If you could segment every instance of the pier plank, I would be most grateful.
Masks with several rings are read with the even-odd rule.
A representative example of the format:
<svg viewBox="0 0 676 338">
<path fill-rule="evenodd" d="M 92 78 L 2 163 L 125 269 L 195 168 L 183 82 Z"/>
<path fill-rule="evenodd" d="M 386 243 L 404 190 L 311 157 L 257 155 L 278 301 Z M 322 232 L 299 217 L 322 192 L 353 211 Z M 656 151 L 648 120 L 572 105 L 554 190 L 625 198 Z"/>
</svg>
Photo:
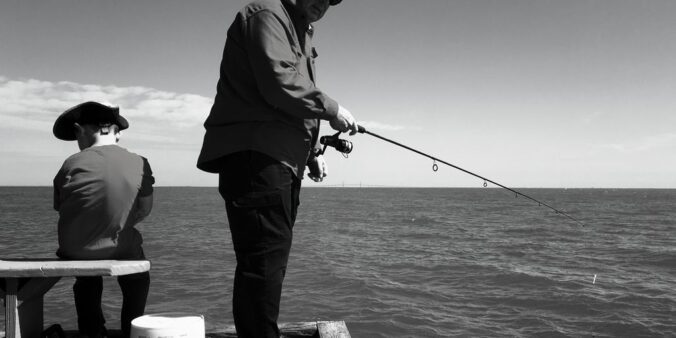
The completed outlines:
<svg viewBox="0 0 676 338">
<path fill-rule="evenodd" d="M 346 325 L 344 321 L 327 321 L 323 322 L 318 322 L 317 324 L 319 336 L 321 338 L 351 338 Z"/>
<path fill-rule="evenodd" d="M 344 321 L 319 321 L 316 322 L 279 323 L 279 326 L 282 337 L 287 338 L 300 338 L 304 337 L 327 338 L 351 338 L 350 334 Z M 230 326 L 219 332 L 213 333 L 207 333 L 206 338 L 235 338 L 237 337 L 234 325 Z"/>
<path fill-rule="evenodd" d="M 346 325 L 344 321 L 320 321 L 316 322 L 306 322 L 284 323 L 279 324 L 280 330 L 283 338 L 301 338 L 305 337 L 326 338 L 351 338 Z M 234 326 L 230 325 L 219 332 L 206 333 L 206 338 L 238 338 Z M 109 338 L 116 338 L 121 337 L 121 332 L 118 330 L 109 330 Z M 78 337 L 76 330 L 66 330 L 66 338 Z M 4 336 L 0 331 L 0 338 Z"/>
</svg>

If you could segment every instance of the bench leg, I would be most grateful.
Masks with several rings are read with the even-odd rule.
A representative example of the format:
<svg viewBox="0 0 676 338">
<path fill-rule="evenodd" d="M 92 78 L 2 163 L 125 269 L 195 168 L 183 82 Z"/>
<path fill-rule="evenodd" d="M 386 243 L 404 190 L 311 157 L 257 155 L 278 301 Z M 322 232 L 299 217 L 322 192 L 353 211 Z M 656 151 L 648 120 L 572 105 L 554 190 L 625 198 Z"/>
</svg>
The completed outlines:
<svg viewBox="0 0 676 338">
<path fill-rule="evenodd" d="M 18 320 L 19 316 L 18 311 L 18 278 L 5 278 L 5 285 L 5 331 L 6 338 L 20 338 L 21 336 L 20 328 Z"/>
<path fill-rule="evenodd" d="M 6 315 L 5 322 L 6 338 L 40 338 L 43 330 L 43 296 L 59 279 L 59 277 L 49 277 L 47 278 L 5 278 L 5 311 Z"/>
</svg>

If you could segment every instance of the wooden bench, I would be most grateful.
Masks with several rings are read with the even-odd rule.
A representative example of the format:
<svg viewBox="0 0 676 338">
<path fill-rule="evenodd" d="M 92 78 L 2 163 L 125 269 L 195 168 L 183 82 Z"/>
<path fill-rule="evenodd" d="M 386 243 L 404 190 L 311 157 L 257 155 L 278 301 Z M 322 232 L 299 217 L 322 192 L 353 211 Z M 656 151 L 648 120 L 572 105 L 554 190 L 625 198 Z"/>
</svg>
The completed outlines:
<svg viewBox="0 0 676 338">
<path fill-rule="evenodd" d="M 5 304 L 5 338 L 40 338 L 43 328 L 43 295 L 62 277 L 89 276 L 117 276 L 149 271 L 151 262 L 145 260 L 135 261 L 100 260 L 83 261 L 50 259 L 0 259 L 0 295 L 4 296 Z"/>
</svg>

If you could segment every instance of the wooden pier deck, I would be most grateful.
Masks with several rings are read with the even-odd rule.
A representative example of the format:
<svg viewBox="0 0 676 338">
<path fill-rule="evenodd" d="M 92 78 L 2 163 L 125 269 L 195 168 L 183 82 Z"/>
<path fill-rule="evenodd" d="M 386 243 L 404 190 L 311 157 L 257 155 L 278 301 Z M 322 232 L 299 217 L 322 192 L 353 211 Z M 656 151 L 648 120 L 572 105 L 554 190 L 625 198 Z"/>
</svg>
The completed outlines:
<svg viewBox="0 0 676 338">
<path fill-rule="evenodd" d="M 322 338 L 351 338 L 350 334 L 344 321 L 318 321 L 314 322 L 280 323 L 279 326 L 283 338 L 301 338 L 305 337 Z M 237 338 L 234 326 L 231 326 L 217 332 L 206 333 L 206 338 Z M 64 332 L 66 338 L 77 337 L 77 332 L 72 330 L 68 330 Z M 108 337 L 113 338 L 122 336 L 118 330 L 111 330 Z M 46 338 L 59 338 L 58 334 L 54 332 Z M 5 333 L 0 330 L 0 338 L 5 338 Z"/>
<path fill-rule="evenodd" d="M 110 260 L 88 261 L 72 261 L 49 258 L 36 258 L 30 259 L 22 258 L 4 259 L 0 258 L 0 297 L 4 297 L 5 309 L 5 331 L 0 331 L 0 338 L 45 338 L 43 331 L 52 331 L 46 338 L 63 338 L 64 332 L 58 325 L 47 327 L 43 325 L 43 296 L 60 278 L 78 276 L 117 276 L 146 271 L 150 269 L 150 261 L 120 261 Z M 282 336 L 287 338 L 304 337 L 333 338 L 351 338 L 344 321 L 315 321 L 313 322 L 287 323 L 279 325 Z M 235 327 L 231 326 L 213 333 L 207 333 L 205 337 L 214 338 L 223 338 L 236 337 Z M 109 338 L 121 337 L 120 331 L 110 331 Z M 65 330 L 66 337 L 76 337 L 76 331 Z"/>
</svg>

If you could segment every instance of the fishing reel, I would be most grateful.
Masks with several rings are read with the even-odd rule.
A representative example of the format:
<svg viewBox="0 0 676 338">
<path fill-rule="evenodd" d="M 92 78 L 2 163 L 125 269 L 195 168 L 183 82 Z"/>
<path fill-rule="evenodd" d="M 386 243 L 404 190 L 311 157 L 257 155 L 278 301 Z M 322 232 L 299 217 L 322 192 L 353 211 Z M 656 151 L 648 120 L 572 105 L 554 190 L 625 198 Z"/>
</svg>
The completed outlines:
<svg viewBox="0 0 676 338">
<path fill-rule="evenodd" d="M 319 140 L 320 144 L 324 145 L 323 149 L 318 153 L 323 154 L 328 146 L 332 147 L 342 154 L 346 157 L 353 149 L 353 143 L 345 139 L 341 139 L 340 136 L 341 132 L 331 135 L 322 136 Z"/>
</svg>

